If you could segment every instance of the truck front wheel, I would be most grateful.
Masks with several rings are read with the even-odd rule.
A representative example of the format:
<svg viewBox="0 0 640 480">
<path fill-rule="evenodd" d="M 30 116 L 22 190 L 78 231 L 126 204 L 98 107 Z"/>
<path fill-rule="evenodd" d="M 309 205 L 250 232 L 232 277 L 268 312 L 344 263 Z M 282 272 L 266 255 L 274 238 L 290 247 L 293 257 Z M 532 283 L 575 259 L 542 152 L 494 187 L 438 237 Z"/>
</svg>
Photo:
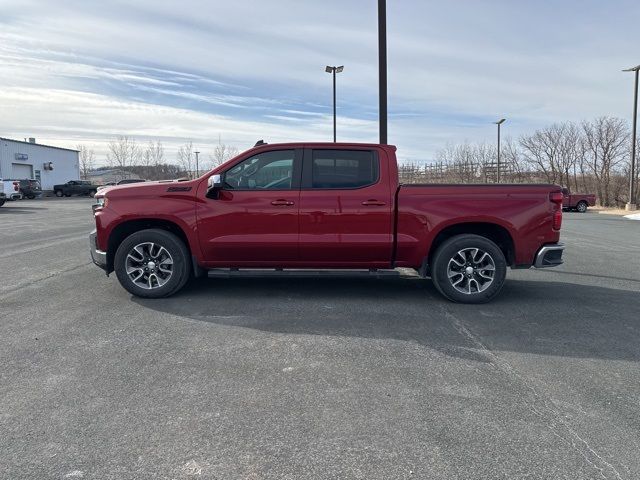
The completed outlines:
<svg viewBox="0 0 640 480">
<path fill-rule="evenodd" d="M 159 229 L 148 229 L 133 233 L 124 240 L 117 249 L 114 260 L 114 270 L 121 285 L 129 292 L 137 297 L 154 298 L 166 297 L 175 293 L 182 288 L 190 277 L 191 269 L 189 253 L 184 243 L 175 235 L 167 231 Z"/>
<path fill-rule="evenodd" d="M 439 246 L 433 257 L 431 268 L 431 276 L 436 289 L 444 296 L 453 302 L 474 304 L 487 302 L 494 298 L 500 291 L 504 283 L 507 265 L 503 252 L 494 242 L 482 236 L 471 234 L 463 234 L 449 238 Z"/>
</svg>

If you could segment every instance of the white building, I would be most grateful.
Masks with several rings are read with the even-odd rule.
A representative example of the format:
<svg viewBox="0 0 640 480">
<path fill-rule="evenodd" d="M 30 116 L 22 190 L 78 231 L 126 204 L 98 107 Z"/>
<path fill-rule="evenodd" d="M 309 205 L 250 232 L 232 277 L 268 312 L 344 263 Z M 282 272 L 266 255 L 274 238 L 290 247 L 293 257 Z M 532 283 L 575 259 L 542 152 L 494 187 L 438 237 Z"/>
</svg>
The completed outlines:
<svg viewBox="0 0 640 480">
<path fill-rule="evenodd" d="M 53 185 L 65 183 L 70 180 L 76 180 L 80 178 L 79 159 L 79 151 L 59 147 L 37 144 L 34 138 L 29 138 L 29 141 L 21 141 L 0 137 L 0 179 L 38 179 L 43 190 L 53 190 Z"/>
</svg>

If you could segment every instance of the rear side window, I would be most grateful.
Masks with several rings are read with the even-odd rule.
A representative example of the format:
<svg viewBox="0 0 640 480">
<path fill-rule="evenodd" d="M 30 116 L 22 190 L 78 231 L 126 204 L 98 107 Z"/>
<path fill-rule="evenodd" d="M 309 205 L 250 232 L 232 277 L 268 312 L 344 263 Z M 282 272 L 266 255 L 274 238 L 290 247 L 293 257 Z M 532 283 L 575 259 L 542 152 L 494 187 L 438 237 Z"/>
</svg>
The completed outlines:
<svg viewBox="0 0 640 480">
<path fill-rule="evenodd" d="M 379 174 L 378 160 L 372 151 L 344 150 L 313 150 L 312 157 L 312 188 L 327 189 L 335 189 L 358 188 L 377 183 Z"/>
</svg>

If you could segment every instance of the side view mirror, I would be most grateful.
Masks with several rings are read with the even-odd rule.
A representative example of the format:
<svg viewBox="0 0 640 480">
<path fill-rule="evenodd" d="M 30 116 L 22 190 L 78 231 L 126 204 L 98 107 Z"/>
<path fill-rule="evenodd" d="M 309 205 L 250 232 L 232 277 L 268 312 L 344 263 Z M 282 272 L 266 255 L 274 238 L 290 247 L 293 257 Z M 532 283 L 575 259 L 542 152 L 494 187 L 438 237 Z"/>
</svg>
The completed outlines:
<svg viewBox="0 0 640 480">
<path fill-rule="evenodd" d="M 222 178 L 220 174 L 214 174 L 208 178 L 208 186 L 206 195 L 208 198 L 212 198 L 217 199 L 219 190 L 222 188 Z"/>
</svg>

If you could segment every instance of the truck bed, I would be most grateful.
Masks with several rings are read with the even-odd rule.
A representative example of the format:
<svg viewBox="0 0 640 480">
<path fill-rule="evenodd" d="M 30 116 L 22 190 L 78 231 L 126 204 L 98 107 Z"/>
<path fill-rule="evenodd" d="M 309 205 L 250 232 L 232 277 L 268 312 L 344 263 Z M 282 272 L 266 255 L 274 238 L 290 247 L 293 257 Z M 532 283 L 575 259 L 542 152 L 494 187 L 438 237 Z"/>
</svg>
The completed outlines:
<svg viewBox="0 0 640 480">
<path fill-rule="evenodd" d="M 533 264 L 535 254 L 541 243 L 551 243 L 559 241 L 559 232 L 552 230 L 553 210 L 549 194 L 562 191 L 559 186 L 550 184 L 401 184 L 396 193 L 396 237 L 395 266 L 413 266 L 423 261 L 425 244 L 429 250 L 439 234 L 458 225 L 476 224 L 479 228 L 487 224 L 496 225 L 509 235 L 509 241 L 513 242 L 515 254 L 511 261 L 513 267 L 527 267 Z"/>
</svg>

